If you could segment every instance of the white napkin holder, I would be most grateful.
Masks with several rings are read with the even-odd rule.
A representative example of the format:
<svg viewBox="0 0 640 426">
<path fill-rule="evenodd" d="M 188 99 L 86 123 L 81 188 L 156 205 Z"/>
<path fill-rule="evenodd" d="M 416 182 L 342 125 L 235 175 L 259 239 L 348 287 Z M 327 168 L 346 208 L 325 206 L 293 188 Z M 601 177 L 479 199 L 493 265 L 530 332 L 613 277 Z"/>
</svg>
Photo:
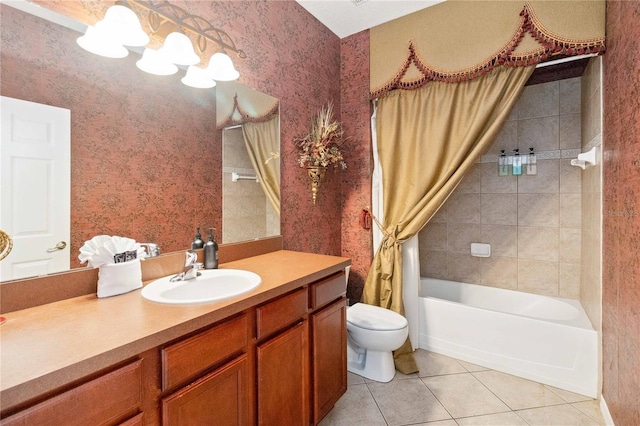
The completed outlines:
<svg viewBox="0 0 640 426">
<path fill-rule="evenodd" d="M 119 263 L 104 264 L 99 267 L 97 289 L 97 297 L 100 298 L 123 294 L 138 289 L 142 287 L 142 279 L 140 259 L 136 259 L 127 262 Z"/>
</svg>

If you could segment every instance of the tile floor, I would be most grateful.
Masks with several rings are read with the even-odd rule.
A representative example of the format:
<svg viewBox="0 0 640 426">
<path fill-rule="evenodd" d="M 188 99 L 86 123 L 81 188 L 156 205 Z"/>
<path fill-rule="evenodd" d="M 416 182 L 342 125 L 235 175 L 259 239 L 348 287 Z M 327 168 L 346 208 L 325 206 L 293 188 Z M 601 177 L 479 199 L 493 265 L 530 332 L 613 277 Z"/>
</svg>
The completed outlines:
<svg viewBox="0 0 640 426">
<path fill-rule="evenodd" d="M 593 426 L 604 425 L 597 400 L 546 385 L 541 384 L 420 349 L 414 353 L 420 370 L 418 374 L 406 375 L 397 372 L 393 380 L 387 383 L 375 382 L 350 373 L 347 392 L 321 422 L 320 426 L 340 425 L 387 426 L 419 425 L 440 426 L 495 425 L 538 425 L 542 426 L 561 425 Z"/>
</svg>

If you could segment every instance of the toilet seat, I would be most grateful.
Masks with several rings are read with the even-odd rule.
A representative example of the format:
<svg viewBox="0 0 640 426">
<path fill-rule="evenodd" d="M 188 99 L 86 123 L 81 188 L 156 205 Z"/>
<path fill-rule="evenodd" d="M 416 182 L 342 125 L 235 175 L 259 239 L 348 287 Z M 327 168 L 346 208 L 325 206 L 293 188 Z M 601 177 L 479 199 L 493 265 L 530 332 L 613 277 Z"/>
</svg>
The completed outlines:
<svg viewBox="0 0 640 426">
<path fill-rule="evenodd" d="M 354 326 L 368 330 L 387 331 L 399 330 L 408 326 L 408 322 L 406 318 L 400 314 L 384 308 L 363 303 L 356 303 L 347 309 L 347 322 Z"/>
</svg>

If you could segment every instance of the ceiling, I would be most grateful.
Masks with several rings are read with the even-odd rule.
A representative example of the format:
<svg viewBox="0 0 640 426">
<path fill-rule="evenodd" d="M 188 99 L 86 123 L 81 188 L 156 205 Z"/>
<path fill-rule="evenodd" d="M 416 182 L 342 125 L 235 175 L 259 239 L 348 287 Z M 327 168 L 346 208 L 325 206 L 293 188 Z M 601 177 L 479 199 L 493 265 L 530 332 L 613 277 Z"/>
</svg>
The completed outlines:
<svg viewBox="0 0 640 426">
<path fill-rule="evenodd" d="M 346 37 L 400 17 L 434 5 L 440 3 L 445 0 L 296 0 L 298 3 L 340 38 Z"/>
</svg>

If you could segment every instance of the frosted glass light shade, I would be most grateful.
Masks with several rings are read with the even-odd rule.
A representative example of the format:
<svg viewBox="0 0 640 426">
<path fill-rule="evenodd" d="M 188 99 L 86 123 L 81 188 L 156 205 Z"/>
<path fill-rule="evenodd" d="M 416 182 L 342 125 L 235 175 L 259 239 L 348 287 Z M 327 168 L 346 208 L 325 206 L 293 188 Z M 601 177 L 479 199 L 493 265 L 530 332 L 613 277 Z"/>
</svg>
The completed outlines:
<svg viewBox="0 0 640 426">
<path fill-rule="evenodd" d="M 213 55 L 210 59 L 207 69 L 212 79 L 219 81 L 231 81 L 239 78 L 239 72 L 235 69 L 232 61 L 230 57 L 224 53 L 218 52 Z"/>
<path fill-rule="evenodd" d="M 146 48 L 141 59 L 136 62 L 136 66 L 143 71 L 156 75 L 170 75 L 174 74 L 178 71 L 178 67 L 172 63 L 170 63 L 160 51 Z"/>
<path fill-rule="evenodd" d="M 192 65 L 188 68 L 185 76 L 181 79 L 182 83 L 188 86 L 196 88 L 212 88 L 217 84 L 211 78 L 207 70 L 202 68 L 198 67 Z"/>
<path fill-rule="evenodd" d="M 114 5 L 109 7 L 102 21 L 110 33 L 112 37 L 118 39 L 121 44 L 128 46 L 144 46 L 149 43 L 150 39 L 148 35 L 143 31 L 139 20 L 136 14 L 130 8 L 120 5 Z"/>
<path fill-rule="evenodd" d="M 111 58 L 125 58 L 128 54 L 128 50 L 120 43 L 109 36 L 108 32 L 102 24 L 102 22 L 98 22 L 95 26 L 89 26 L 86 31 L 85 34 L 77 39 L 77 44 L 85 50 L 100 56 Z"/>
<path fill-rule="evenodd" d="M 200 57 L 195 52 L 190 39 L 184 34 L 177 32 L 173 32 L 166 36 L 164 44 L 159 51 L 172 63 L 179 65 L 197 65 L 200 61 Z"/>
</svg>

